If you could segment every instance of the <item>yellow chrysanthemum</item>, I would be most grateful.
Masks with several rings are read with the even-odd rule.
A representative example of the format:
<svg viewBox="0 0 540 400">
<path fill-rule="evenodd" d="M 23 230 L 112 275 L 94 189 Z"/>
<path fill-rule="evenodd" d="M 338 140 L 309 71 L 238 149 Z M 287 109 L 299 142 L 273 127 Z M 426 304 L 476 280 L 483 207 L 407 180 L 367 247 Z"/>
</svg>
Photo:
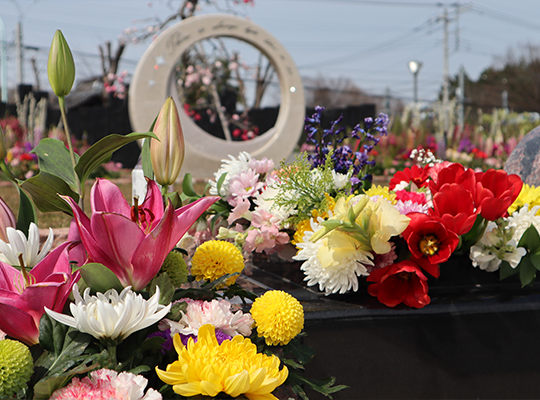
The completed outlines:
<svg viewBox="0 0 540 400">
<path fill-rule="evenodd" d="M 264 337 L 267 345 L 286 345 L 297 335 L 302 331 L 304 323 L 304 314 L 303 307 L 298 300 L 286 292 L 276 290 L 269 291 L 256 299 L 251 308 L 251 313 L 256 325 L 259 337 Z"/>
<path fill-rule="evenodd" d="M 304 233 L 311 230 L 311 226 L 310 221 L 308 218 L 307 220 L 303 220 L 299 222 L 296 226 L 296 231 L 291 242 L 294 246 L 295 244 L 303 242 Z"/>
<path fill-rule="evenodd" d="M 508 209 L 509 214 L 513 213 L 522 207 L 526 204 L 528 204 L 530 209 L 535 206 L 540 205 L 540 187 L 531 186 L 527 184 L 523 184 L 522 190 L 517 198 L 512 205 Z M 537 214 L 538 216 L 540 213 L 540 209 Z"/>
<path fill-rule="evenodd" d="M 241 272 L 244 268 L 244 260 L 241 251 L 233 244 L 229 242 L 216 240 L 206 242 L 199 246 L 192 257 L 191 266 L 191 273 L 198 281 L 203 279 L 211 281 L 215 280 L 226 274 L 231 274 L 237 272 Z M 227 279 L 227 285 L 233 284 L 236 280 L 237 276 Z"/>
<path fill-rule="evenodd" d="M 255 345 L 247 338 L 237 335 L 231 340 L 225 340 L 219 345 L 215 335 L 215 329 L 213 325 L 204 325 L 199 329 L 197 342 L 190 338 L 187 347 L 183 345 L 179 334 L 175 335 L 173 340 L 175 348 L 178 353 L 178 360 L 168 365 L 165 372 L 156 367 L 156 372 L 160 379 L 172 386 L 173 390 L 182 396 L 193 396 L 197 395 L 212 396 L 222 393 L 235 397 L 243 395 L 252 400 L 278 400 L 271 392 L 284 383 L 288 376 L 288 370 L 285 366 L 279 371 L 280 361 L 278 357 L 258 353 Z"/>
<path fill-rule="evenodd" d="M 373 185 L 370 189 L 365 192 L 368 196 L 372 197 L 376 196 L 380 196 L 388 200 L 390 203 L 395 204 L 396 202 L 396 195 L 395 193 L 391 193 L 388 187 L 384 187 L 379 185 Z"/>
</svg>

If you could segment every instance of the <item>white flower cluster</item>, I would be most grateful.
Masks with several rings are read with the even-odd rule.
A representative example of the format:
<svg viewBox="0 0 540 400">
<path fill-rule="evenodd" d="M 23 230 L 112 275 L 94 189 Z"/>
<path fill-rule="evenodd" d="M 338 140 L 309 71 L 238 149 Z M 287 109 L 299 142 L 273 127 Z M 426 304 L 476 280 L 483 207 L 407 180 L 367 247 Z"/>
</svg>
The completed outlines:
<svg viewBox="0 0 540 400">
<path fill-rule="evenodd" d="M 503 260 L 508 262 L 512 268 L 516 268 L 519 264 L 522 258 L 527 254 L 527 249 L 517 246 L 526 230 L 532 225 L 540 232 L 540 216 L 537 215 L 540 206 L 536 206 L 529 210 L 528 204 L 519 210 L 513 213 L 510 217 L 497 220 L 496 222 L 490 222 L 487 227 L 486 232 L 477 244 L 471 247 L 470 254 L 470 258 L 474 266 L 490 272 L 499 269 L 500 265 Z"/>
<path fill-rule="evenodd" d="M 422 165 L 429 165 L 429 167 L 433 167 L 436 163 L 440 163 L 443 161 L 441 160 L 436 158 L 434 154 L 428 149 L 429 150 L 419 149 L 413 149 L 410 154 L 410 158 L 415 161 Z"/>
</svg>

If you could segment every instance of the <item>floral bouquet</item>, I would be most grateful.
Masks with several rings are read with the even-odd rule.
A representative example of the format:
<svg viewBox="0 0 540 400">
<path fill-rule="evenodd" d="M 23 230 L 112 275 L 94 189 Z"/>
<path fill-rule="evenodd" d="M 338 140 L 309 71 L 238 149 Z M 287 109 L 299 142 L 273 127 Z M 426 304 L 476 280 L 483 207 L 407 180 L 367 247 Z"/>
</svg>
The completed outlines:
<svg viewBox="0 0 540 400">
<path fill-rule="evenodd" d="M 532 283 L 540 266 L 537 256 L 540 240 L 538 232 L 539 189 L 525 185 L 517 175 L 509 175 L 503 170 L 477 171 L 459 164 L 436 159 L 431 152 L 421 149 L 412 151 L 411 158 L 415 165 L 394 173 L 386 187 L 371 185 L 370 169 L 374 163 L 369 157 L 380 136 L 386 134 L 387 117 L 381 114 L 377 119 L 368 118 L 348 133 L 335 120 L 329 129 L 322 129 L 320 125 L 322 108 L 318 108 L 313 116 L 306 118 L 306 131 L 314 152 L 300 157 L 276 170 L 271 170 L 272 160 L 254 160 L 247 152 L 226 160 L 211 182 L 211 193 L 221 197 L 222 215 L 228 216 L 217 237 L 232 239 L 246 252 L 273 252 L 289 241 L 297 247 L 293 260 L 300 261 L 308 286 L 315 286 L 326 295 L 359 291 L 360 287 L 367 287 L 367 292 L 390 308 L 402 304 L 420 309 L 430 303 L 428 279 L 437 280 L 441 274 L 440 266 L 457 257 L 466 257 L 473 267 L 489 272 L 499 271 L 500 280 L 517 273 L 523 287 Z"/>
<path fill-rule="evenodd" d="M 245 265 L 242 253 L 233 243 L 217 240 L 205 241 L 186 262 L 184 251 L 176 246 L 195 221 L 205 212 L 220 213 L 217 196 L 204 197 L 183 205 L 181 195 L 168 190 L 180 173 L 184 152 L 183 135 L 176 106 L 171 98 L 167 99 L 150 132 L 107 136 L 90 147 L 80 156 L 73 151 L 65 111 L 65 97 L 71 90 L 75 72 L 71 52 L 61 32 L 57 30 L 50 50 L 48 72 L 51 86 L 59 99 L 69 150 L 59 140 L 44 138 L 33 151 L 39 161 L 40 173 L 25 180 L 16 178 L 4 161 L 6 148 L 0 130 L 0 165 L 3 175 L 18 187 L 20 196 L 18 216 L 0 198 L 0 398 L 67 399 L 102 399 L 221 398 L 276 399 L 276 395 L 307 399 L 306 387 L 329 396 L 345 386 L 334 386 L 335 378 L 314 380 L 304 376 L 303 367 L 313 356 L 313 350 L 302 343 L 304 319 L 303 307 L 298 300 L 283 291 L 271 290 L 259 297 L 239 286 L 235 281 Z M 84 212 L 84 182 L 96 168 L 109 161 L 112 153 L 126 143 L 145 138 L 142 162 L 148 180 L 144 201 L 135 198 L 130 206 L 118 187 L 106 179 L 97 179 L 90 192 L 90 211 Z M 67 241 L 52 249 L 53 230 L 40 250 L 34 205 L 42 212 L 61 211 L 73 216 Z"/>
</svg>

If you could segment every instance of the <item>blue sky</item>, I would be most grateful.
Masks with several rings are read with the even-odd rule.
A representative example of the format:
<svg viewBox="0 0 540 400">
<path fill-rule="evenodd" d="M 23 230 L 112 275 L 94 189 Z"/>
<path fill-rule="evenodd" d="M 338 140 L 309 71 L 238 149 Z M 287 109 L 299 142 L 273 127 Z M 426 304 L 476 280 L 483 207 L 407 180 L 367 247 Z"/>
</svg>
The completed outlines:
<svg viewBox="0 0 540 400">
<path fill-rule="evenodd" d="M 413 80 L 407 66 L 408 61 L 417 60 L 423 63 L 419 76 L 419 98 L 428 101 L 436 98 L 443 76 L 443 11 L 447 8 L 449 19 L 449 73 L 454 76 L 462 65 L 473 80 L 498 57 L 504 56 L 510 47 L 517 48 L 528 43 L 540 46 L 540 0 L 481 0 L 459 3 L 460 17 L 456 18 L 456 2 L 415 0 L 256 0 L 254 6 L 239 5 L 232 7 L 275 35 L 291 54 L 303 76 L 348 77 L 368 93 L 383 95 L 388 87 L 392 95 L 401 98 L 406 102 L 412 100 Z M 61 29 L 74 53 L 77 64 L 77 79 L 100 74 L 98 45 L 110 39 L 114 47 L 122 31 L 129 27 L 145 25 L 137 22 L 155 16 L 163 18 L 170 14 L 167 0 L 0 0 L 0 16 L 4 22 L 8 47 L 8 82 L 11 87 L 16 84 L 14 37 L 16 21 L 21 17 L 24 44 L 38 49 L 25 51 L 25 83 L 35 84 L 29 60 L 33 55 L 37 60 L 41 85 L 47 87 L 46 63 L 49 45 L 56 29 Z M 120 69 L 133 73 L 137 63 L 149 43 L 128 45 Z M 215 12 L 214 8 L 205 5 L 204 11 Z M 227 0 L 218 0 L 223 6 Z"/>
</svg>

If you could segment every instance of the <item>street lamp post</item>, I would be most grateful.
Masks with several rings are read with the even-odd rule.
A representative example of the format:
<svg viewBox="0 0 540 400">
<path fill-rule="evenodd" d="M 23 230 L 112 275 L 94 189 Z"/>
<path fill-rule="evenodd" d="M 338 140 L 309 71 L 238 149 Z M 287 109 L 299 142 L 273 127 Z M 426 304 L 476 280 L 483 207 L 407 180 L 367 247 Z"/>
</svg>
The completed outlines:
<svg viewBox="0 0 540 400">
<path fill-rule="evenodd" d="M 418 87 L 417 83 L 418 79 L 418 74 L 423 64 L 422 62 L 416 61 L 409 61 L 408 66 L 410 71 L 413 75 L 413 97 L 414 103 L 418 103 Z"/>
</svg>

